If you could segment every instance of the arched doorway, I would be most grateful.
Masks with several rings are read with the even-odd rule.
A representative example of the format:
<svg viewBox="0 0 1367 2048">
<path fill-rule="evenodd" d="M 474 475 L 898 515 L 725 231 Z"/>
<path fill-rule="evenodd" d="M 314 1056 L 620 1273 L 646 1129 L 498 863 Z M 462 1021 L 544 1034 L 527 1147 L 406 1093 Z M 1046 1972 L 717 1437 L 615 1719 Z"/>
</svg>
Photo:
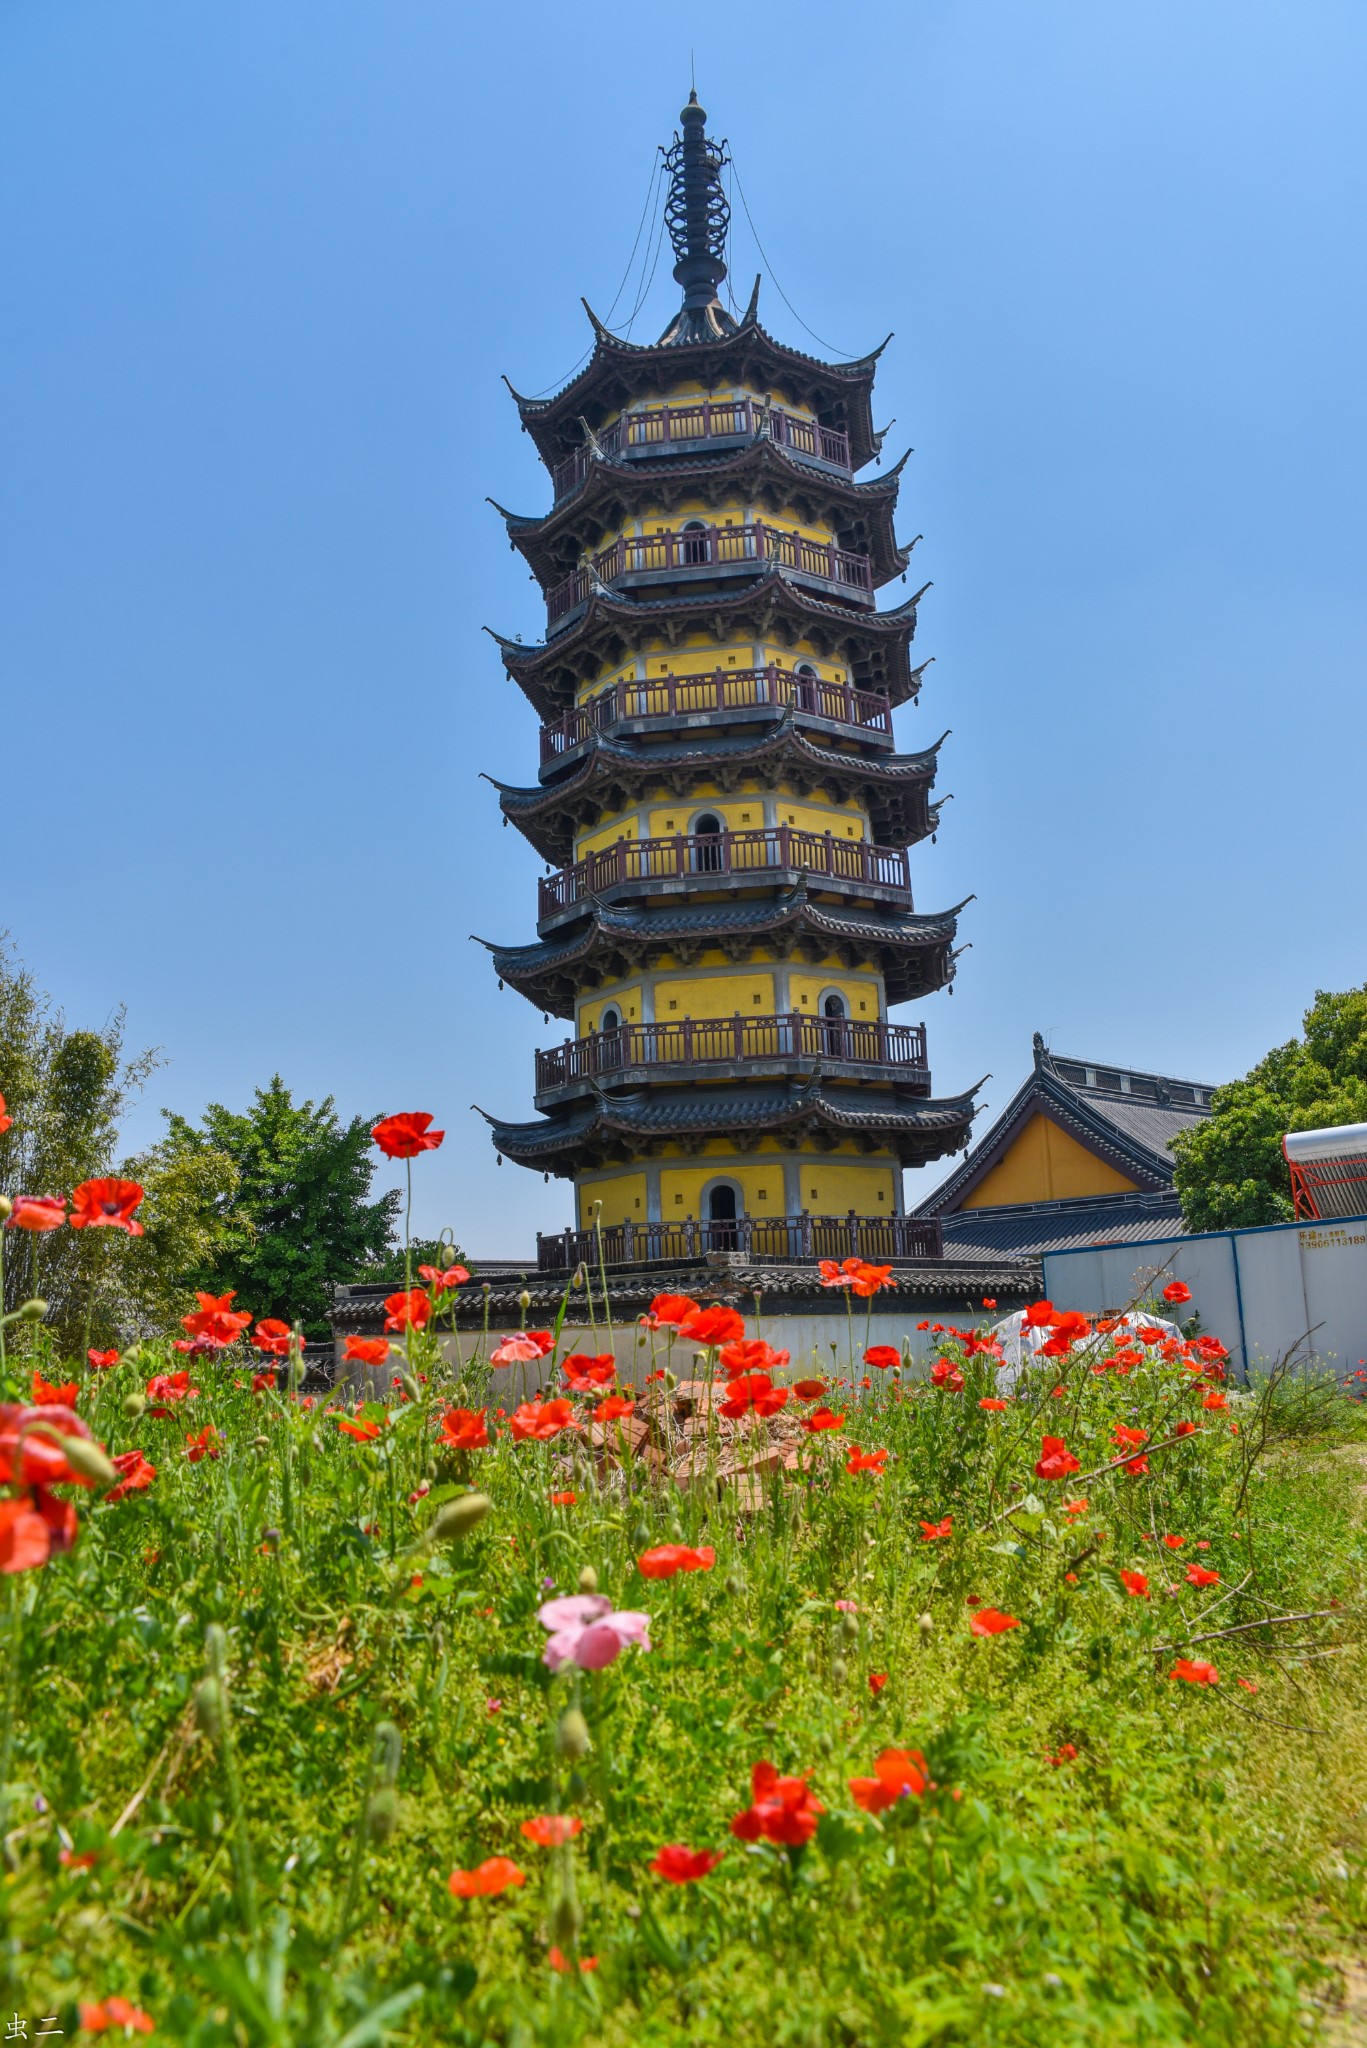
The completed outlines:
<svg viewBox="0 0 1367 2048">
<path fill-rule="evenodd" d="M 709 561 L 708 530 L 704 522 L 694 519 L 685 523 L 681 530 L 680 560 L 684 566 L 703 566 Z"/>
<path fill-rule="evenodd" d="M 822 998 L 821 1009 L 823 1038 L 826 1052 L 832 1057 L 849 1059 L 850 1053 L 849 1011 L 847 1001 L 839 992 L 831 991 Z"/>
<path fill-rule="evenodd" d="M 735 1249 L 738 1240 L 737 1225 L 740 1205 L 736 1186 L 729 1182 L 718 1182 L 711 1187 L 705 1198 L 709 1225 L 709 1247 L 714 1250 Z"/>
<path fill-rule="evenodd" d="M 724 864 L 723 822 L 716 814 L 705 812 L 695 819 L 692 830 L 694 843 L 692 848 L 691 863 L 694 872 L 720 872 Z"/>
<path fill-rule="evenodd" d="M 598 1064 L 600 1071 L 608 1071 L 622 1065 L 624 1056 L 621 1013 L 617 1006 L 610 1004 L 603 1009 L 599 1024 Z"/>
</svg>

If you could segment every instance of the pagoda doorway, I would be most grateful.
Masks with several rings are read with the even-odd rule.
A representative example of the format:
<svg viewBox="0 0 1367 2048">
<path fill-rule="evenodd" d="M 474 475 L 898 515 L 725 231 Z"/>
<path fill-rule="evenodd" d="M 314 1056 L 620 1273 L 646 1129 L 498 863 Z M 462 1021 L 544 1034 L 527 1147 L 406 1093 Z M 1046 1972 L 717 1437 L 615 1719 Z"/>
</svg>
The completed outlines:
<svg viewBox="0 0 1367 2048">
<path fill-rule="evenodd" d="M 708 1193 L 709 1248 L 713 1250 L 735 1250 L 738 1240 L 737 1228 L 738 1208 L 737 1190 L 733 1183 L 719 1182 Z"/>
</svg>

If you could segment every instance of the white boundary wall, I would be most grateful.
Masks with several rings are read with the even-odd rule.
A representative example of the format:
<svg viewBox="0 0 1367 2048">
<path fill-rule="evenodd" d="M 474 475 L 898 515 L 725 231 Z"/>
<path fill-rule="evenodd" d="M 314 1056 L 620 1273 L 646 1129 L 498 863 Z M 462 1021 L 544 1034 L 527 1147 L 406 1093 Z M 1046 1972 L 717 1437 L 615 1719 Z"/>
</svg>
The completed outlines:
<svg viewBox="0 0 1367 2048">
<path fill-rule="evenodd" d="M 1182 1281 L 1192 1290 L 1191 1306 L 1172 1312 L 1181 1317 L 1199 1312 L 1202 1328 L 1224 1340 L 1240 1377 L 1267 1368 L 1310 1332 L 1297 1357 L 1308 1365 L 1347 1374 L 1367 1360 L 1367 1216 L 1175 1237 L 1138 1244 L 1105 1245 L 1043 1254 L 1045 1294 L 1057 1306 L 1093 1313 L 1124 1308 L 1138 1294 L 1160 1291 L 1170 1278 Z"/>
</svg>

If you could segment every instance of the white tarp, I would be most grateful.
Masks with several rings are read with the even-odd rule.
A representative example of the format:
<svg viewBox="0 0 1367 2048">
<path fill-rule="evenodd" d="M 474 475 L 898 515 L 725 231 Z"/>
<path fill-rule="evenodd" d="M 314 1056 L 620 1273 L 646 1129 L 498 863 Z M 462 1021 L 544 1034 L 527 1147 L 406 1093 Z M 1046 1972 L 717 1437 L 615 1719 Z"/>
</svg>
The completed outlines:
<svg viewBox="0 0 1367 2048">
<path fill-rule="evenodd" d="M 1187 1314 L 1198 1313 L 1202 1328 L 1225 1342 L 1240 1375 L 1265 1369 L 1298 1344 L 1297 1358 L 1310 1367 L 1347 1374 L 1367 1359 L 1367 1216 L 1318 1221 L 1046 1253 L 1043 1258 L 1045 1293 L 1056 1306 L 1096 1314 L 1117 1310 L 1146 1293 L 1158 1295 L 1170 1279 L 1182 1280 L 1192 1292 Z"/>
</svg>

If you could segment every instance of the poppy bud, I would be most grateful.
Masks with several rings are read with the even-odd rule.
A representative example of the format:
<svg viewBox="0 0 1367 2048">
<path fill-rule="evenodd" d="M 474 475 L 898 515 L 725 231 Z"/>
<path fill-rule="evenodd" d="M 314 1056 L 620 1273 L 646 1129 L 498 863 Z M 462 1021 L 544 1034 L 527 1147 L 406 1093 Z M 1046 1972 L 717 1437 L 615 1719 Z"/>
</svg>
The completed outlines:
<svg viewBox="0 0 1367 2048">
<path fill-rule="evenodd" d="M 804 1668 L 810 1672 L 815 1672 L 818 1666 L 818 1658 L 814 1649 L 809 1648 L 805 1653 L 803 1658 Z"/>
<path fill-rule="evenodd" d="M 650 1545 L 652 1533 L 650 1525 L 642 1519 L 636 1525 L 632 1532 L 631 1539 L 632 1548 L 638 1550 L 644 1549 Z"/>
<path fill-rule="evenodd" d="M 524 1288 L 519 1294 L 518 1299 L 518 1306 L 524 1311 L 530 1307 L 532 1298 L 529 1290 Z"/>
<path fill-rule="evenodd" d="M 567 1946 L 576 1942 L 582 1923 L 582 1916 L 576 1897 L 571 1893 L 565 1893 L 558 1899 L 552 1915 L 551 1930 L 557 1946 Z"/>
<path fill-rule="evenodd" d="M 365 1826 L 367 1835 L 372 1841 L 383 1843 L 389 1840 L 397 1829 L 399 1817 L 399 1805 L 397 1791 L 391 1786 L 383 1785 L 372 1794 L 367 1804 Z"/>
<path fill-rule="evenodd" d="M 928 1611 L 919 1616 L 918 1626 L 923 1644 L 928 1645 L 934 1626 L 933 1617 Z"/>
<path fill-rule="evenodd" d="M 572 1279 L 572 1285 L 575 1290 L 580 1290 L 585 1286 L 586 1270 L 582 1262 L 576 1269 Z"/>
<path fill-rule="evenodd" d="M 7 1221 L 12 1211 L 12 1201 L 7 1197 L 0 1195 L 0 1222 Z"/>
<path fill-rule="evenodd" d="M 572 1706 L 561 1715 L 556 1734 L 556 1750 L 558 1755 L 567 1760 L 578 1761 L 587 1754 L 592 1745 L 587 1721 L 581 1710 Z"/>
<path fill-rule="evenodd" d="M 858 1620 L 855 1615 L 850 1613 L 845 1613 L 841 1615 L 840 1634 L 848 1641 L 853 1641 L 858 1638 L 859 1628 Z"/>
<path fill-rule="evenodd" d="M 829 1758 L 833 1753 L 834 1746 L 831 1736 L 824 1731 L 817 1737 L 817 1748 L 822 1755 Z"/>
<path fill-rule="evenodd" d="M 447 1268 L 456 1263 L 457 1254 L 454 1245 L 447 1245 L 442 1248 L 440 1255 L 440 1263 L 443 1268 Z"/>
<path fill-rule="evenodd" d="M 678 1386 L 678 1380 L 676 1375 L 671 1370 L 666 1369 L 664 1373 L 664 1384 L 668 1390 L 672 1391 Z"/>
<path fill-rule="evenodd" d="M 737 1573 L 729 1573 L 724 1583 L 724 1589 L 728 1596 L 734 1598 L 739 1596 L 743 1590 L 743 1581 Z"/>
<path fill-rule="evenodd" d="M 429 1459 L 424 1469 L 424 1476 L 429 1483 L 435 1482 L 438 1476 L 438 1469 L 437 1462 L 433 1459 Z"/>
<path fill-rule="evenodd" d="M 35 1297 L 23 1302 L 18 1311 L 19 1318 L 37 1322 L 45 1319 L 48 1312 L 48 1303 L 43 1299 Z"/>
<path fill-rule="evenodd" d="M 832 1660 L 831 1669 L 831 1676 L 833 1684 L 840 1686 L 844 1684 L 848 1676 L 848 1670 L 845 1660 L 839 1656 Z"/>
<path fill-rule="evenodd" d="M 409 1400 L 415 1402 L 421 1400 L 421 1391 L 417 1381 L 409 1371 L 403 1371 L 398 1376 L 401 1389 L 407 1396 Z"/>
<path fill-rule="evenodd" d="M 668 1529 L 669 1540 L 675 1544 L 684 1543 L 684 1530 L 678 1519 L 674 1518 L 670 1523 Z"/>
<path fill-rule="evenodd" d="M 122 1407 L 124 1415 L 131 1420 L 137 1420 L 143 1413 L 146 1407 L 146 1397 L 140 1392 L 130 1392 L 123 1400 Z"/>
<path fill-rule="evenodd" d="M 222 1687 L 217 1679 L 211 1676 L 200 1681 L 195 1689 L 193 1702 L 196 1725 L 215 1743 L 221 1741 L 224 1730 L 224 1703 Z"/>
<path fill-rule="evenodd" d="M 596 1571 L 592 1566 L 585 1566 L 580 1572 L 578 1580 L 578 1589 L 581 1594 L 595 1594 L 598 1589 L 598 1579 Z"/>
<path fill-rule="evenodd" d="M 119 1478 L 118 1472 L 104 1452 L 93 1442 L 78 1437 L 64 1437 L 61 1444 L 62 1452 L 67 1462 L 77 1474 L 103 1490 L 113 1486 Z"/>
<path fill-rule="evenodd" d="M 474 1530 L 490 1511 L 492 1504 L 488 1496 L 480 1493 L 470 1493 L 446 1503 L 440 1508 L 427 1533 L 431 1540 L 451 1542 L 462 1540 Z"/>
<path fill-rule="evenodd" d="M 265 1451 L 270 1449 L 270 1441 L 269 1437 L 263 1434 L 259 1434 L 252 1439 L 253 1448 L 259 1451 Z"/>
</svg>

